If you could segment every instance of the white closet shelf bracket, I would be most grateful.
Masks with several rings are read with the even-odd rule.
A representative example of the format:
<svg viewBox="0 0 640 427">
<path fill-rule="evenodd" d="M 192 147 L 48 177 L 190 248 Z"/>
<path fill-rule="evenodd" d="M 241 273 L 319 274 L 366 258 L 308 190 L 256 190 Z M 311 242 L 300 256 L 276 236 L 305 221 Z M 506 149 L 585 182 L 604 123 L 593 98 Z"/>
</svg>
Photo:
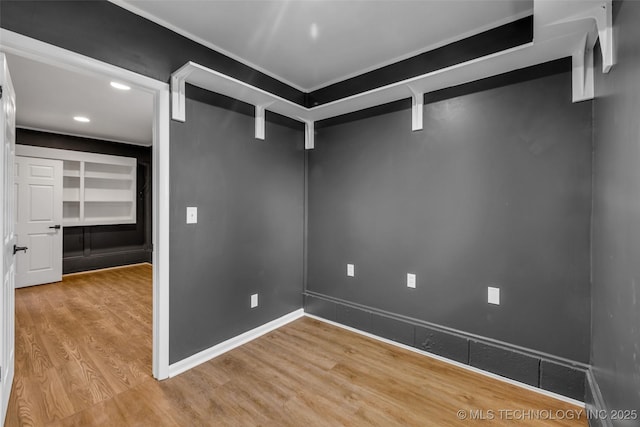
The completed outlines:
<svg viewBox="0 0 640 427">
<path fill-rule="evenodd" d="M 580 3 L 575 3 L 574 7 L 579 7 L 583 9 L 572 14 L 568 17 L 559 21 L 559 23 L 568 23 L 583 20 L 589 20 L 593 22 L 592 30 L 586 33 L 579 42 L 577 50 L 572 53 L 572 76 L 573 102 L 593 99 L 595 95 L 594 50 L 596 42 L 600 40 L 600 49 L 602 57 L 602 73 L 608 73 L 615 63 L 615 49 L 612 16 L 612 0 L 603 0 L 595 1 L 591 0 Z"/>
<path fill-rule="evenodd" d="M 273 103 L 271 102 L 255 106 L 255 138 L 261 140 L 265 140 L 265 109 Z"/>
<path fill-rule="evenodd" d="M 171 75 L 171 107 L 172 119 L 177 121 L 184 122 L 186 121 L 186 112 L 185 110 L 186 106 L 185 93 L 186 79 L 189 73 L 183 67 Z"/>
<path fill-rule="evenodd" d="M 423 129 L 423 115 L 424 93 L 418 90 L 410 85 L 407 85 L 412 94 L 412 131 L 417 131 Z"/>
<path fill-rule="evenodd" d="M 612 0 L 584 0 L 577 2 L 544 2 L 540 0 L 541 20 L 546 22 L 540 27 L 544 32 L 545 27 L 551 31 L 564 26 L 568 28 L 581 22 L 589 23 L 589 28 L 580 39 L 576 48 L 572 53 L 573 102 L 595 98 L 594 84 L 594 50 L 595 44 L 599 39 L 602 58 L 602 73 L 608 73 L 615 64 L 615 43 L 612 18 Z"/>
<path fill-rule="evenodd" d="M 586 34 L 581 42 L 581 46 L 572 56 L 572 101 L 577 102 L 585 100 L 593 99 L 595 95 L 594 84 L 594 59 L 593 48 L 590 44 Z"/>
<path fill-rule="evenodd" d="M 611 0 L 608 0 L 601 5 L 600 6 L 599 11 L 596 15 L 596 23 L 598 30 L 602 54 L 602 59 L 603 73 L 608 73 L 615 63 L 615 49 L 612 16 L 612 4 Z"/>
<path fill-rule="evenodd" d="M 612 0 L 603 0 L 595 1 L 591 0 L 583 3 L 591 7 L 569 18 L 574 20 L 581 19 L 594 19 L 597 32 L 597 38 L 599 38 L 602 57 L 602 72 L 607 74 L 615 63 L 615 51 L 612 15 Z M 591 49 L 595 45 L 596 37 L 590 37 Z"/>
<path fill-rule="evenodd" d="M 305 148 L 306 150 L 310 150 L 315 148 L 314 135 L 315 134 L 314 121 L 305 119 L 301 119 L 304 121 L 305 125 Z"/>
</svg>

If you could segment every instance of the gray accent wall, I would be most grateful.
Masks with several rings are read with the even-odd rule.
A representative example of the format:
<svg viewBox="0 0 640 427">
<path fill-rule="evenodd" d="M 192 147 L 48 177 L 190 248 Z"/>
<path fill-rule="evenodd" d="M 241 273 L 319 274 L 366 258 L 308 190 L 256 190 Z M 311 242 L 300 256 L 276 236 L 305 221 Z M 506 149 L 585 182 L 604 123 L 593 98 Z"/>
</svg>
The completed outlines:
<svg viewBox="0 0 640 427">
<path fill-rule="evenodd" d="M 254 139 L 254 116 L 194 99 L 190 96 L 198 91 L 189 86 L 186 107 L 187 123 L 171 121 L 170 150 L 170 227 L 170 362 L 173 363 L 302 307 L 304 164 L 304 139 L 302 127 L 293 128 L 267 121 L 265 141 Z M 186 209 L 189 205 L 198 207 L 198 224 L 186 224 Z M 250 294 L 259 293 L 259 307 L 250 309 Z"/>
<path fill-rule="evenodd" d="M 593 372 L 607 409 L 640 410 L 640 157 L 640 19 L 640 2 L 625 1 L 616 4 L 614 26 L 617 37 L 617 63 L 609 74 L 602 75 L 597 63 L 596 94 L 594 109 L 594 193 L 593 216 L 593 283 L 591 360 Z M 620 422 L 614 425 L 638 425 L 639 420 Z"/>
<path fill-rule="evenodd" d="M 424 105 L 424 130 L 412 133 L 410 109 L 318 128 L 315 149 L 308 154 L 308 293 L 419 322 L 426 322 L 572 361 L 589 362 L 590 310 L 590 244 L 592 132 L 591 102 L 571 104 L 571 75 L 568 71 L 482 91 L 475 91 Z M 501 306 L 487 304 L 487 286 L 501 288 Z M 417 289 L 406 287 L 406 273 L 417 273 Z M 355 278 L 346 277 L 346 263 L 355 263 Z"/>
</svg>

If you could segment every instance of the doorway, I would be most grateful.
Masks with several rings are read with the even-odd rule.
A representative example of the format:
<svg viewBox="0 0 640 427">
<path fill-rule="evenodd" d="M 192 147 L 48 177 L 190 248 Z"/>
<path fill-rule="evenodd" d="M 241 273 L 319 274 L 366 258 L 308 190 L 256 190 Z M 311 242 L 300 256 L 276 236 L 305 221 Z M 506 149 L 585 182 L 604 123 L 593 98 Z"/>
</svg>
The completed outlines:
<svg viewBox="0 0 640 427">
<path fill-rule="evenodd" d="M 168 377 L 169 356 L 168 338 L 169 276 L 169 130 L 169 85 L 129 71 L 2 29 L 0 35 L 2 42 L 0 49 L 4 52 L 57 66 L 72 71 L 83 74 L 105 76 L 150 93 L 153 98 L 153 114 L 152 137 L 153 143 L 152 158 L 153 182 L 152 197 L 153 303 L 153 351 L 152 364 L 153 376 L 157 379 L 164 379 Z M 3 335 L 9 332 L 2 330 Z"/>
</svg>

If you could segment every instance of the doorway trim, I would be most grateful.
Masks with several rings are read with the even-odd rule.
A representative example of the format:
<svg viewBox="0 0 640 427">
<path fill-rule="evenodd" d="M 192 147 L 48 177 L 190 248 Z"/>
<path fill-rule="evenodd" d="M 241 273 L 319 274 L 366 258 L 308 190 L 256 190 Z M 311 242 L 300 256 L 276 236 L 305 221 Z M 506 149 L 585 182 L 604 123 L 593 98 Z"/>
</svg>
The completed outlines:
<svg viewBox="0 0 640 427">
<path fill-rule="evenodd" d="M 170 93 L 169 84 L 133 72 L 98 60 L 0 28 L 0 50 L 9 53 L 81 73 L 107 76 L 129 84 L 152 94 L 154 98 L 154 106 L 152 160 L 153 175 L 152 194 L 153 302 L 153 320 L 152 345 L 153 349 L 152 366 L 153 376 L 159 380 L 168 378 L 169 374 L 169 218 L 170 211 L 169 200 L 169 153 Z"/>
</svg>

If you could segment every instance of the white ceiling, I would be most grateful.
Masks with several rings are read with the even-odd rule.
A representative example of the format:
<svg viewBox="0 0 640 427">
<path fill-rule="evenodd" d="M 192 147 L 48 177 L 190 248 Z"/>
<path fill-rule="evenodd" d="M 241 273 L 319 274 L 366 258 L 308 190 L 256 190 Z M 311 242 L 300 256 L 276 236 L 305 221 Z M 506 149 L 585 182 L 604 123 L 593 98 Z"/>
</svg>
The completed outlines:
<svg viewBox="0 0 640 427">
<path fill-rule="evenodd" d="M 16 126 L 21 127 L 148 146 L 152 144 L 153 96 L 149 93 L 133 88 L 128 91 L 116 90 L 110 86 L 111 80 L 102 76 L 90 75 L 72 71 L 13 55 L 7 54 L 10 73 L 16 93 Z M 78 115 L 89 117 L 91 121 L 87 123 L 75 122 L 73 117 Z"/>
<path fill-rule="evenodd" d="M 440 46 L 530 14 L 532 10 L 532 0 L 247 0 L 110 0 L 117 4 L 216 50 L 226 54 L 304 91 L 311 91 Z"/>
</svg>

